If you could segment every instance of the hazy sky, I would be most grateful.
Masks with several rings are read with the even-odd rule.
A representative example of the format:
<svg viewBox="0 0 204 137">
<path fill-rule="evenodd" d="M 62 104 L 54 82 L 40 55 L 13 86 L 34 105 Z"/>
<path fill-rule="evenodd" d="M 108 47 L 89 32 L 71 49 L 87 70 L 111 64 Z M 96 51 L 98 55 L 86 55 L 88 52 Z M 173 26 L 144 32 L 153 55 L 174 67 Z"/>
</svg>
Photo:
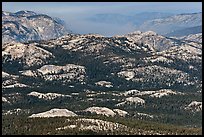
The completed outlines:
<svg viewBox="0 0 204 137">
<path fill-rule="evenodd" d="M 99 13 L 115 13 L 129 15 L 133 15 L 137 13 L 146 12 L 155 12 L 178 13 L 185 13 L 202 12 L 202 2 L 2 2 L 2 10 L 4 11 L 15 12 L 21 10 L 28 10 L 33 11 L 39 13 L 43 13 L 53 17 L 58 17 L 62 19 L 67 23 L 69 28 L 74 32 L 79 33 L 98 33 L 104 35 L 108 35 L 123 34 L 129 32 L 135 31 L 133 26 L 131 24 L 121 25 L 110 24 L 91 22 L 85 19 Z"/>
</svg>

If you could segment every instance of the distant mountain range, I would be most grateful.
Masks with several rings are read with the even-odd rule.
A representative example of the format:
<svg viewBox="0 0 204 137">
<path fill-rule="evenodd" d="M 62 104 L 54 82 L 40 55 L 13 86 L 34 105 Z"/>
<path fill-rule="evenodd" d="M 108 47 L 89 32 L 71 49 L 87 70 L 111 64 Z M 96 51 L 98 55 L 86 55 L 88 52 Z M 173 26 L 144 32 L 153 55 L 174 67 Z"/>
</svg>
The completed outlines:
<svg viewBox="0 0 204 137">
<path fill-rule="evenodd" d="M 203 31 L 201 30 L 202 22 L 202 13 L 197 13 L 177 14 L 166 13 L 154 12 L 143 12 L 145 13 L 141 13 L 130 16 L 126 15 L 118 14 L 97 14 L 92 17 L 88 18 L 88 20 L 95 22 L 105 23 L 122 25 L 125 24 L 129 23 L 135 26 L 135 30 L 145 31 L 149 31 L 149 30 L 157 32 L 159 34 L 169 36 L 182 36 L 186 35 L 199 33 Z"/>
<path fill-rule="evenodd" d="M 25 42 L 31 40 L 46 40 L 59 37 L 60 36 L 64 35 L 70 32 L 65 26 L 64 22 L 61 20 L 57 18 L 53 18 L 47 15 L 43 14 L 38 14 L 32 11 L 21 11 L 14 13 L 2 11 L 2 35 L 3 43 L 12 41 Z"/>
<path fill-rule="evenodd" d="M 198 13 L 180 14 L 177 15 L 169 13 L 151 12 L 144 12 L 142 13 L 135 14 L 131 16 L 120 14 L 97 14 L 87 19 L 87 20 L 98 23 L 102 23 L 122 25 L 130 23 L 135 26 L 135 30 L 148 31 L 150 30 L 155 32 L 169 37 L 174 36 L 179 36 L 179 37 L 192 34 L 201 33 L 202 31 L 202 13 Z M 8 12 L 2 11 L 2 35 L 3 43 L 13 41 L 24 42 L 32 40 L 46 40 L 56 38 L 72 32 L 66 28 L 66 24 L 63 20 L 43 14 L 39 14 L 32 11 L 19 11 L 15 13 Z"/>
<path fill-rule="evenodd" d="M 174 31 L 166 34 L 166 36 L 172 36 L 179 37 L 187 35 L 194 34 L 202 33 L 202 26 L 194 26 L 196 27 L 191 27 L 179 30 Z"/>
<path fill-rule="evenodd" d="M 180 30 L 194 27 L 201 26 L 202 26 L 202 13 L 190 13 L 188 14 L 180 14 L 164 18 L 152 20 L 147 21 L 142 24 L 139 28 L 141 31 L 145 31 L 149 30 L 156 31 L 157 33 L 165 35 L 166 34 Z M 187 35 L 186 33 L 185 35 Z"/>
<path fill-rule="evenodd" d="M 152 12 L 142 12 L 144 13 L 139 13 L 132 15 L 116 14 L 96 14 L 93 16 L 87 19 L 88 20 L 96 22 L 104 23 L 117 24 L 124 24 L 131 23 L 137 26 L 142 24 L 144 22 L 150 20 L 166 17 L 173 15 L 175 14 L 168 13 Z"/>
</svg>

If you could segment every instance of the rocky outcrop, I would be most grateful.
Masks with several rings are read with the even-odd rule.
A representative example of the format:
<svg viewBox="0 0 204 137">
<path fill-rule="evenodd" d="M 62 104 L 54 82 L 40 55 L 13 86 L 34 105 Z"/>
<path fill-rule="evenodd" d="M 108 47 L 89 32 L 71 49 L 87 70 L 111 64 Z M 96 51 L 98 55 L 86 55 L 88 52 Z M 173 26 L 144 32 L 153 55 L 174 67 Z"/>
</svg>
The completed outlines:
<svg viewBox="0 0 204 137">
<path fill-rule="evenodd" d="M 124 117 L 128 115 L 128 112 L 127 112 L 123 110 L 117 109 L 113 109 L 114 112 L 118 115 Z"/>
<path fill-rule="evenodd" d="M 53 100 L 59 98 L 68 97 L 72 97 L 70 95 L 66 95 L 55 93 L 43 93 L 35 92 L 36 91 L 32 92 L 26 95 L 31 96 L 32 96 L 36 97 L 40 99 L 47 100 Z"/>
<path fill-rule="evenodd" d="M 55 108 L 53 109 L 52 109 L 48 111 L 36 114 L 31 114 L 33 115 L 29 116 L 29 118 L 40 117 L 73 117 L 78 115 L 73 112 L 66 109 L 59 109 Z"/>
<path fill-rule="evenodd" d="M 95 85 L 109 88 L 114 86 L 111 84 L 113 83 L 106 81 L 99 81 L 95 83 Z"/>
<path fill-rule="evenodd" d="M 48 51 L 47 51 L 44 49 L 31 44 L 32 45 L 21 44 L 23 43 L 18 43 L 12 42 L 14 43 L 6 44 L 4 45 L 2 51 L 3 49 L 2 60 L 3 64 L 10 66 L 12 66 L 17 65 L 18 69 L 33 67 L 40 66 L 48 62 L 48 60 L 54 57 L 53 54 Z"/>
<path fill-rule="evenodd" d="M 116 114 L 115 112 L 114 114 L 114 111 L 108 108 L 104 107 L 90 107 L 86 109 L 83 111 L 93 113 L 101 115 L 110 116 L 114 117 Z"/>
<path fill-rule="evenodd" d="M 64 66 L 49 65 L 45 65 L 40 68 L 37 70 L 41 75 L 41 77 L 47 81 L 54 81 L 52 80 L 60 81 L 65 82 L 63 83 L 70 82 L 74 82 L 72 81 L 81 82 L 83 85 L 86 78 L 86 71 L 84 66 L 81 66 L 72 64 L 68 64 Z"/>
<path fill-rule="evenodd" d="M 47 16 L 49 15 L 42 14 L 38 14 L 34 12 L 30 11 L 21 11 L 14 13 L 13 13 L 2 11 L 2 37 L 3 43 L 5 43 L 13 41 L 22 42 L 26 42 L 30 40 L 46 40 L 56 38 L 63 35 L 68 33 L 68 31 L 64 25 L 59 21 L 54 18 Z"/>
<path fill-rule="evenodd" d="M 193 112 L 198 112 L 202 111 L 202 102 L 194 101 L 192 101 L 186 108 L 185 106 L 185 110 L 189 110 Z"/>
<path fill-rule="evenodd" d="M 128 105 L 142 106 L 146 105 L 145 104 L 145 100 L 141 98 L 137 97 L 129 97 L 124 99 L 126 100 L 122 102 L 115 105 L 116 106 L 123 106 L 127 104 Z"/>
<path fill-rule="evenodd" d="M 97 119 L 80 118 L 75 121 L 76 124 L 69 125 L 64 127 L 60 127 L 55 130 L 59 130 L 72 129 L 77 128 L 81 131 L 91 130 L 92 131 L 97 133 L 98 132 L 106 132 L 108 131 L 112 133 L 113 132 L 124 130 L 124 131 L 128 129 L 128 127 L 124 125 L 117 123 L 106 121 L 98 119 Z"/>
<path fill-rule="evenodd" d="M 138 31 L 130 33 L 126 35 L 123 36 L 127 37 L 127 39 L 146 46 L 146 48 L 151 50 L 152 51 L 162 51 L 174 46 L 178 46 L 180 45 L 180 41 L 160 35 L 152 31 L 140 32 L 142 31 Z M 146 51 L 148 51 L 147 49 Z"/>
<path fill-rule="evenodd" d="M 2 97 L 2 103 L 11 103 L 6 99 L 8 98 Z"/>
<path fill-rule="evenodd" d="M 136 92 L 130 95 L 135 96 L 142 96 L 149 95 L 151 97 L 156 98 L 160 98 L 164 96 L 177 95 L 184 95 L 184 93 L 178 92 L 173 91 L 169 89 L 160 89 L 162 90 L 150 91 L 142 91 Z"/>
</svg>

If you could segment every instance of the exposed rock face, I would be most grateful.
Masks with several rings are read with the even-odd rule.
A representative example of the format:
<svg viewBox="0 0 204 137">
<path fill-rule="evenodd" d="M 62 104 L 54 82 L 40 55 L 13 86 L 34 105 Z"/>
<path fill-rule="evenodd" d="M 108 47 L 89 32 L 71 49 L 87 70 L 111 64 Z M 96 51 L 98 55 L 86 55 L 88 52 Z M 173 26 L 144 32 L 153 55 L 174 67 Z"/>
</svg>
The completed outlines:
<svg viewBox="0 0 204 137">
<path fill-rule="evenodd" d="M 141 44 L 141 41 L 134 41 L 128 37 L 126 36 L 116 36 L 109 38 L 110 37 L 105 37 L 100 35 L 92 34 L 80 35 L 70 34 L 59 38 L 59 39 L 52 41 L 50 41 L 55 43 L 57 42 L 65 49 L 71 51 L 78 52 L 82 52 L 87 54 L 91 54 L 102 55 L 108 51 L 114 51 L 114 53 L 125 52 L 123 53 L 138 52 L 138 51 L 150 53 L 154 51 L 154 50 L 151 46 L 143 44 Z"/>
<path fill-rule="evenodd" d="M 132 94 L 132 95 L 139 96 L 149 95 L 150 97 L 159 98 L 163 97 L 164 96 L 175 95 L 179 94 L 177 95 L 184 95 L 184 93 L 178 92 L 173 91 L 169 89 L 160 89 L 162 90 L 152 91 L 143 91 Z"/>
<path fill-rule="evenodd" d="M 20 88 L 25 87 L 29 87 L 31 86 L 24 84 L 20 83 L 16 83 L 14 84 L 9 85 L 1 87 L 4 88 L 13 88 L 22 87 Z"/>
<path fill-rule="evenodd" d="M 128 135 L 132 134 L 137 135 L 160 135 L 164 133 L 162 133 L 156 132 L 152 130 L 147 130 L 132 128 L 126 125 L 120 123 L 107 121 L 105 120 L 98 119 L 84 118 L 76 118 L 75 120 L 71 119 L 68 119 L 66 120 L 67 126 L 59 127 L 55 129 L 57 130 L 61 130 L 72 129 L 82 131 L 91 131 L 95 133 L 97 133 L 101 135 L 124 135 L 124 134 Z"/>
<path fill-rule="evenodd" d="M 122 106 L 126 104 L 131 105 L 136 105 L 137 107 L 137 105 L 141 106 L 145 105 L 145 100 L 138 97 L 127 97 L 129 98 L 125 98 L 125 101 L 117 104 L 114 106 Z"/>
<path fill-rule="evenodd" d="M 13 79 L 11 78 L 15 79 L 19 77 L 20 76 L 10 74 L 6 72 L 2 71 L 2 78 L 9 79 Z"/>
<path fill-rule="evenodd" d="M 96 85 L 109 88 L 114 86 L 111 84 L 113 83 L 106 81 L 99 81 L 95 83 Z"/>
<path fill-rule="evenodd" d="M 152 31 L 143 32 L 137 31 L 136 32 L 130 33 L 126 35 L 123 35 L 129 40 L 139 43 L 143 43 L 143 45 L 146 45 L 146 48 L 151 50 L 152 51 L 156 51 L 154 50 L 161 51 L 162 51 L 174 46 L 179 46 L 180 44 L 180 42 L 174 39 L 171 39 L 164 36 L 158 34 Z"/>
<path fill-rule="evenodd" d="M 178 82 L 177 83 L 182 80 L 184 82 L 187 84 L 188 83 L 190 84 L 189 80 L 188 82 L 189 76 L 188 74 L 183 72 L 179 70 L 173 69 L 168 68 L 155 65 L 151 66 L 139 67 L 132 69 L 128 70 L 131 71 L 135 73 L 135 76 L 128 80 L 130 80 L 136 82 L 140 82 L 146 85 L 146 82 L 152 81 L 152 83 L 156 83 L 154 82 L 158 81 L 157 85 L 164 84 L 168 86 L 170 86 L 175 83 L 171 83 L 171 81 L 167 81 L 169 80 L 165 78 L 168 77 L 172 79 L 170 80 L 174 79 L 174 82 Z M 124 78 L 125 76 L 120 74 L 125 74 L 120 72 L 119 71 L 118 76 Z M 166 77 L 161 77 L 160 74 L 166 75 L 164 76 Z M 164 82 L 165 80 L 166 82 L 166 83 Z M 162 83 L 159 82 L 161 81 Z"/>
<path fill-rule="evenodd" d="M 121 94 L 125 96 L 131 95 L 135 95 L 136 93 L 140 93 L 140 91 L 135 89 L 131 90 L 125 91 L 125 93 Z"/>
<path fill-rule="evenodd" d="M 122 71 L 118 73 L 118 75 L 126 79 L 127 80 L 132 80 L 130 79 L 134 78 L 135 74 L 133 71 Z"/>
<path fill-rule="evenodd" d="M 149 96 L 151 97 L 160 98 L 164 96 L 175 95 L 176 94 L 180 94 L 175 92 L 174 91 L 163 89 L 164 90 L 158 90 L 160 91 Z M 179 93 L 181 94 L 183 93 Z"/>
<path fill-rule="evenodd" d="M 126 98 L 126 101 L 130 103 L 131 105 L 131 103 L 140 104 L 142 105 L 145 104 L 145 101 L 142 99 L 138 97 L 130 97 Z"/>
<path fill-rule="evenodd" d="M 4 97 L 2 97 L 2 103 L 11 103 Z"/>
<path fill-rule="evenodd" d="M 137 113 L 138 116 L 141 116 L 141 118 L 145 117 L 150 118 L 155 118 L 153 117 L 155 116 L 144 113 Z"/>
<path fill-rule="evenodd" d="M 127 126 L 117 123 L 115 123 L 111 122 L 98 119 L 91 119 L 85 118 L 81 118 L 76 120 L 76 125 L 70 125 L 63 127 L 58 128 L 55 130 L 61 130 L 68 129 L 79 128 L 79 130 L 90 130 L 94 132 L 99 132 L 103 131 L 101 132 L 109 131 L 113 132 L 119 130 L 127 130 L 128 128 Z M 82 124 L 77 124 L 80 123 Z"/>
<path fill-rule="evenodd" d="M 55 108 L 53 109 L 52 109 L 48 111 L 36 114 L 31 114 L 33 115 L 29 116 L 30 118 L 37 117 L 73 117 L 78 115 L 73 112 L 66 109 L 59 109 Z"/>
<path fill-rule="evenodd" d="M 125 111 L 120 109 L 114 109 L 112 110 L 108 108 L 104 107 L 90 107 L 86 109 L 85 108 L 84 112 L 88 112 L 93 113 L 100 115 L 104 115 L 109 117 L 110 116 L 114 117 L 115 116 L 119 116 L 124 117 L 128 115 L 128 112 Z"/>
<path fill-rule="evenodd" d="M 2 89 L 11 88 L 21 87 L 25 87 L 29 88 L 30 86 L 19 82 L 19 76 L 18 75 L 14 75 L 7 73 L 3 71 L 2 72 Z"/>
<path fill-rule="evenodd" d="M 117 114 L 115 113 L 114 112 L 114 111 L 108 108 L 104 107 L 90 107 L 84 110 L 86 112 L 94 113 L 107 116 L 112 116 L 113 117 Z"/>
<path fill-rule="evenodd" d="M 166 87 L 171 87 L 175 85 L 180 84 L 187 86 L 193 85 L 199 81 L 195 80 L 196 79 L 200 79 L 200 77 L 195 73 L 199 70 L 201 71 L 202 53 L 201 54 L 202 48 L 201 44 L 195 44 L 195 43 L 192 45 L 186 44 L 169 48 L 169 49 L 161 52 L 157 52 L 155 55 L 148 57 L 143 58 L 141 61 L 142 63 L 134 67 L 124 67 L 121 71 L 117 73 L 118 76 L 130 81 L 138 82 L 142 81 L 140 85 L 145 85 L 147 86 L 146 83 L 151 86 L 150 81 L 152 81 L 152 84 L 157 82 L 157 86 L 162 85 Z M 131 73 L 135 72 L 133 73 L 135 74 L 130 76 L 132 77 L 127 77 L 127 72 Z M 160 75 L 162 74 L 163 76 Z"/>
<path fill-rule="evenodd" d="M 87 123 L 93 124 L 93 126 L 85 126 L 80 128 L 83 130 L 89 130 L 87 129 L 92 130 L 99 130 L 97 131 L 103 130 L 107 131 L 108 130 L 112 130 L 117 127 L 125 127 L 123 128 L 127 127 L 121 124 L 110 122 L 102 120 L 94 119 L 87 119 L 83 118 L 85 119 L 79 119 L 78 121 L 84 122 Z"/>
<path fill-rule="evenodd" d="M 129 112 L 127 112 L 123 110 L 117 109 L 113 109 L 114 112 L 120 116 L 124 117 L 129 114 L 127 113 Z"/>
<path fill-rule="evenodd" d="M 193 101 L 186 107 L 184 108 L 187 110 L 191 110 L 189 111 L 197 112 L 202 111 L 202 102 L 194 101 Z"/>
<path fill-rule="evenodd" d="M 25 70 L 23 71 L 18 71 L 22 74 L 21 75 L 32 77 L 37 77 L 37 73 L 35 71 L 29 70 Z"/>
<path fill-rule="evenodd" d="M 7 115 L 16 114 L 17 115 L 21 113 L 22 111 L 22 109 L 18 108 L 15 109 L 2 112 L 3 115 Z"/>
<path fill-rule="evenodd" d="M 132 90 L 126 91 L 122 94 L 120 95 L 129 96 L 140 96 L 149 95 L 151 97 L 156 98 L 160 98 L 164 96 L 175 95 L 184 95 L 184 93 L 178 92 L 168 89 L 160 89 L 162 90 L 150 91 L 146 91 Z"/>
<path fill-rule="evenodd" d="M 69 82 L 76 81 L 84 83 L 83 82 L 85 81 L 86 75 L 85 67 L 83 66 L 76 65 L 72 64 L 68 64 L 65 66 L 61 66 L 49 65 L 45 65 L 40 68 L 41 69 L 36 70 L 41 73 L 43 78 L 48 81 L 58 80 L 62 80 L 62 82 Z"/>
<path fill-rule="evenodd" d="M 2 11 L 2 35 L 3 43 L 14 41 L 22 42 L 26 42 L 30 40 L 46 40 L 56 38 L 63 35 L 68 33 L 68 31 L 64 25 L 60 21 L 48 16 L 49 15 L 42 14 L 38 14 L 34 12 L 30 11 L 21 11 L 14 13 L 6 12 Z"/>
<path fill-rule="evenodd" d="M 52 54 L 44 49 L 41 48 L 34 45 L 28 45 L 20 43 L 14 43 L 16 42 L 4 45 L 3 50 L 2 58 L 2 62 L 6 64 L 6 63 L 10 65 L 18 65 L 19 68 L 26 68 L 39 66 L 44 64 L 48 62 L 48 60 L 54 57 Z M 13 63 L 10 63 L 11 62 Z"/>
<path fill-rule="evenodd" d="M 40 99 L 49 100 L 53 100 L 57 98 L 68 97 L 72 97 L 70 95 L 66 95 L 55 93 L 45 93 L 47 94 L 43 93 L 36 92 L 32 92 L 26 95 L 31 96 L 32 96 L 36 97 Z"/>
</svg>

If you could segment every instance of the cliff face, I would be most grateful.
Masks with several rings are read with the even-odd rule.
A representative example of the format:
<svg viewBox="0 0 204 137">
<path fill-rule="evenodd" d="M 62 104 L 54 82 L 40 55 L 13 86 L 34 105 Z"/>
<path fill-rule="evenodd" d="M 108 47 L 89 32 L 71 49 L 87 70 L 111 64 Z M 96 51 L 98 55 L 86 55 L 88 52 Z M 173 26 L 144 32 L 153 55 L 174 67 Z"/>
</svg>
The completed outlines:
<svg viewBox="0 0 204 137">
<path fill-rule="evenodd" d="M 68 31 L 64 25 L 60 20 L 47 16 L 49 15 L 42 14 L 38 14 L 34 12 L 30 11 L 21 11 L 14 13 L 13 13 L 2 11 L 2 35 L 3 43 L 6 43 L 12 41 L 22 42 L 26 42 L 30 40 L 46 40 L 56 38 L 63 35 L 68 33 Z"/>
</svg>

